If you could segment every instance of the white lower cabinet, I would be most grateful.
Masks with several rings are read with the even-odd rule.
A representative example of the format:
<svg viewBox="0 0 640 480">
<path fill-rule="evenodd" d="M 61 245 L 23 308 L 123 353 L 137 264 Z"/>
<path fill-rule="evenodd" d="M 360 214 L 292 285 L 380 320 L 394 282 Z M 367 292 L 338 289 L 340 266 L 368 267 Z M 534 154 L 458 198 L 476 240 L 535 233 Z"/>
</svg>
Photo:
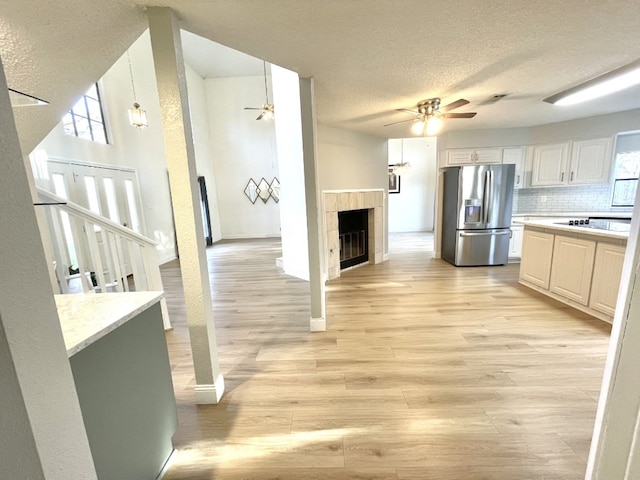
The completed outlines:
<svg viewBox="0 0 640 480">
<path fill-rule="evenodd" d="M 525 230 L 523 235 L 522 258 L 520 268 L 520 279 L 546 289 L 549 289 L 549 283 L 554 244 L 554 235 L 547 233 L 529 230 Z"/>
<path fill-rule="evenodd" d="M 625 254 L 625 247 L 614 245 L 599 243 L 596 249 L 595 259 L 593 273 L 593 280 L 589 305 L 593 309 L 597 310 L 611 316 L 614 315 L 617 300 Z"/>
<path fill-rule="evenodd" d="M 596 245 L 594 241 L 556 235 L 553 250 L 553 262 L 550 281 L 550 291 L 584 305 L 588 306 Z"/>
<path fill-rule="evenodd" d="M 524 227 L 523 225 L 511 225 L 511 237 L 509 247 L 509 258 L 515 258 L 513 259 L 521 258 L 522 252 L 523 243 Z"/>
<path fill-rule="evenodd" d="M 520 283 L 605 321 L 612 322 L 616 306 L 626 248 L 619 239 L 606 240 L 592 235 L 587 238 L 575 236 L 567 236 L 560 233 L 550 233 L 548 229 L 536 230 L 525 227 L 519 278 Z"/>
</svg>

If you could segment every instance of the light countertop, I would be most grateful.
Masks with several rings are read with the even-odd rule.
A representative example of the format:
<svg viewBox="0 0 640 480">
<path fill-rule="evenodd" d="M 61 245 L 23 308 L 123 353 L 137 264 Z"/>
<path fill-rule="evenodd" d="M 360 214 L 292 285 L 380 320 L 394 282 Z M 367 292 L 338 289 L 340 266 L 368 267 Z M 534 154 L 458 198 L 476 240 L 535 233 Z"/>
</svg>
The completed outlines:
<svg viewBox="0 0 640 480">
<path fill-rule="evenodd" d="M 109 333 L 157 302 L 164 296 L 163 292 L 151 291 L 145 292 L 111 293 L 54 295 L 68 356 L 70 357 Z"/>
<path fill-rule="evenodd" d="M 620 240 L 627 240 L 630 232 L 622 231 L 615 231 L 587 228 L 578 226 L 562 225 L 553 222 L 563 221 L 563 219 L 535 220 L 519 220 L 514 218 L 514 223 L 529 226 L 553 230 L 568 232 L 590 236 L 603 237 Z"/>
</svg>

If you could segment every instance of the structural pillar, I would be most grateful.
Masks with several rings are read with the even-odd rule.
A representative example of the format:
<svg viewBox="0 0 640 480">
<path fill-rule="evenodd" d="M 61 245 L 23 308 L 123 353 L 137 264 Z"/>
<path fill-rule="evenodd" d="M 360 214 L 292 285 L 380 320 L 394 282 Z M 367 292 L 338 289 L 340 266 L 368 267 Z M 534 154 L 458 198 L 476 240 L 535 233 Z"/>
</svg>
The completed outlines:
<svg viewBox="0 0 640 480">
<path fill-rule="evenodd" d="M 0 179 L 0 262 L 2 269 L 0 281 L 0 477 L 10 479 L 93 480 L 97 478 L 59 321 L 48 270 L 54 267 L 46 261 L 40 233 L 38 229 L 28 178 L 10 103 L 4 71 L 0 62 L 0 163 L 4 167 Z"/>
<path fill-rule="evenodd" d="M 196 381 L 195 391 L 196 403 L 205 404 L 218 403 L 224 391 L 224 382 L 219 366 L 203 226 L 201 216 L 192 130 L 180 33 L 176 18 L 171 9 L 164 7 L 149 7 L 147 11 L 159 98 L 173 209 L 175 213 L 175 224 L 186 305 L 186 309 Z"/>
<path fill-rule="evenodd" d="M 319 187 L 318 183 L 315 121 L 315 110 L 314 87 L 313 78 L 299 78 L 303 156 L 308 242 L 309 274 L 311 308 L 310 331 L 326 331 L 325 294 L 325 287 L 323 275 L 323 246 L 324 240 Z"/>
<path fill-rule="evenodd" d="M 586 475 L 586 480 L 634 480 L 640 478 L 640 370 L 637 366 L 640 362 L 640 216 L 638 212 L 640 189 L 636 195 L 635 206 L 626 251 L 619 292 L 612 328 L 608 354 L 606 362 Z"/>
</svg>

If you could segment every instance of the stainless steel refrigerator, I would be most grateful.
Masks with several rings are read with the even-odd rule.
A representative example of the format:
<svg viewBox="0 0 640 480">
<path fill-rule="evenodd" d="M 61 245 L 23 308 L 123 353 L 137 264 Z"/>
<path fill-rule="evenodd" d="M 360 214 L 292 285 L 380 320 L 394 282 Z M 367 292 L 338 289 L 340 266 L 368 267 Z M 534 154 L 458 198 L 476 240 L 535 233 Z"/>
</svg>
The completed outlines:
<svg viewBox="0 0 640 480">
<path fill-rule="evenodd" d="M 508 261 L 515 165 L 477 165 L 445 168 L 444 174 L 441 258 L 454 265 L 461 266 L 503 265 Z"/>
</svg>

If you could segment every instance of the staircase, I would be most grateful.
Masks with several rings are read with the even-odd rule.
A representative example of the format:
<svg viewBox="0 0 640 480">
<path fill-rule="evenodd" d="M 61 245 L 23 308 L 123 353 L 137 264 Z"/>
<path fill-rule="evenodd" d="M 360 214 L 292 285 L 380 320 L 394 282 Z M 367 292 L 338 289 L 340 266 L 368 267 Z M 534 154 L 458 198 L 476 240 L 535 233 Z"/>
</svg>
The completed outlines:
<svg viewBox="0 0 640 480">
<path fill-rule="evenodd" d="M 56 195 L 40 187 L 36 187 L 40 203 L 36 204 L 43 209 L 49 229 L 55 274 L 54 290 L 61 294 L 78 293 L 149 291 L 164 291 L 157 258 L 156 242 L 70 201 Z M 161 299 L 161 306 L 165 330 L 172 329 L 165 299 Z"/>
</svg>

